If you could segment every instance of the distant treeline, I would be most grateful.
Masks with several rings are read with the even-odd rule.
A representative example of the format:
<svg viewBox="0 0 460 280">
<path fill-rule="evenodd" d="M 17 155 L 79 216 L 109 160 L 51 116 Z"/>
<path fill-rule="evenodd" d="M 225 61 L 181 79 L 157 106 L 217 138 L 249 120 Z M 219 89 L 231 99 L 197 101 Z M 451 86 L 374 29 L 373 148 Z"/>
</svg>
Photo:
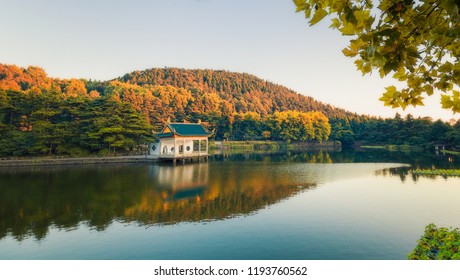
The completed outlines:
<svg viewBox="0 0 460 280">
<path fill-rule="evenodd" d="M 0 156 L 45 155 L 71 155 L 100 154 L 141 151 L 141 144 L 152 139 L 152 130 L 157 131 L 168 121 L 202 122 L 213 134 L 213 139 L 246 140 L 266 139 L 292 141 L 309 141 L 339 140 L 346 144 L 351 144 L 355 141 L 384 144 L 406 144 L 425 145 L 437 141 L 445 141 L 459 145 L 458 125 L 453 127 L 440 121 L 434 123 L 429 119 L 380 119 L 360 115 L 319 102 L 288 89 L 247 74 L 210 70 L 190 70 L 171 68 L 137 71 L 111 81 L 96 81 L 76 79 L 56 79 L 48 77 L 43 69 L 36 67 L 21 68 L 13 65 L 0 65 Z"/>
<path fill-rule="evenodd" d="M 344 119 L 330 119 L 332 130 L 330 138 L 341 142 L 346 145 L 351 145 L 356 141 L 362 141 L 369 144 L 380 145 L 413 145 L 428 149 L 432 147 L 434 143 L 441 143 L 450 145 L 460 147 L 460 120 L 452 125 L 441 120 L 433 121 L 430 117 L 420 118 L 415 118 L 409 114 L 404 119 L 398 114 L 393 118 L 384 119 L 378 118 L 371 118 L 364 121 L 359 121 Z"/>
</svg>

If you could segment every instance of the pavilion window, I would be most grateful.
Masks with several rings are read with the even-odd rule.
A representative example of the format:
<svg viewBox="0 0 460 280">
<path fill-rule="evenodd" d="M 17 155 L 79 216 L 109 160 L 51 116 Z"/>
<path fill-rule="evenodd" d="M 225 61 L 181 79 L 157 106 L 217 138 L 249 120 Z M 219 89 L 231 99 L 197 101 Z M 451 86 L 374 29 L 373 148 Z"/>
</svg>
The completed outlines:
<svg viewBox="0 0 460 280">
<path fill-rule="evenodd" d="M 201 152 L 205 152 L 207 149 L 207 140 L 203 140 L 205 139 L 201 140 L 200 145 L 201 146 L 200 149 Z"/>
<path fill-rule="evenodd" d="M 193 150 L 194 152 L 198 152 L 200 149 L 199 150 L 200 141 L 198 140 L 193 140 Z"/>
</svg>

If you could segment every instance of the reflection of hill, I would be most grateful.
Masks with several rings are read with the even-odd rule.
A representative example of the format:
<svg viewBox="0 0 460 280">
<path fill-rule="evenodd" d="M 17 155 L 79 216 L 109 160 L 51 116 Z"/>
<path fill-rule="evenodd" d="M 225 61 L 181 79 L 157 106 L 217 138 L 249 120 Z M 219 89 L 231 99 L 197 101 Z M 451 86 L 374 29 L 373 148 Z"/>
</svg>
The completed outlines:
<svg viewBox="0 0 460 280">
<path fill-rule="evenodd" d="M 248 214 L 292 196 L 303 190 L 308 189 L 322 183 L 373 174 L 379 169 L 381 174 L 390 174 L 401 176 L 402 180 L 411 175 L 407 168 L 391 168 L 400 165 L 375 163 L 385 161 L 383 151 L 369 153 L 333 152 L 284 152 L 269 154 L 245 154 L 218 156 L 211 158 L 209 163 L 192 164 L 175 166 L 161 165 L 129 165 L 105 167 L 96 167 L 54 168 L 48 167 L 7 171 L 0 169 L 0 239 L 10 234 L 19 240 L 32 236 L 38 239 L 44 238 L 50 227 L 69 229 L 77 228 L 81 223 L 102 231 L 113 221 L 131 222 L 143 225 L 162 224 L 221 219 Z M 391 153 L 387 161 L 412 163 L 416 166 L 426 166 L 430 162 L 428 157 L 420 158 L 399 153 Z M 432 161 L 432 165 L 441 166 L 442 162 Z M 345 164 L 350 162 L 368 162 L 370 163 Z"/>
<path fill-rule="evenodd" d="M 148 189 L 142 196 L 140 202 L 132 207 L 125 209 L 124 218 L 128 221 L 133 221 L 145 224 L 165 224 L 189 221 L 196 221 L 222 219 L 252 212 L 291 196 L 304 189 L 311 187 L 314 184 L 300 186 L 288 176 L 277 176 L 267 167 L 254 165 L 248 168 L 243 168 L 237 164 L 214 165 L 211 171 L 207 163 L 179 166 L 157 166 L 151 167 L 151 173 L 158 188 Z"/>
<path fill-rule="evenodd" d="M 212 170 L 208 163 L 179 166 L 127 166 L 104 168 L 99 167 L 62 169 L 62 170 L 2 173 L 0 180 L 0 239 L 10 234 L 19 240 L 32 236 L 38 239 L 44 238 L 50 226 L 67 229 L 73 229 L 83 223 L 102 231 L 114 220 L 144 224 L 166 224 L 179 222 L 221 219 L 252 212 L 295 194 L 311 185 L 307 181 L 301 186 L 288 176 L 275 176 L 271 167 L 260 164 L 243 167 L 239 164 L 213 165 Z"/>
</svg>

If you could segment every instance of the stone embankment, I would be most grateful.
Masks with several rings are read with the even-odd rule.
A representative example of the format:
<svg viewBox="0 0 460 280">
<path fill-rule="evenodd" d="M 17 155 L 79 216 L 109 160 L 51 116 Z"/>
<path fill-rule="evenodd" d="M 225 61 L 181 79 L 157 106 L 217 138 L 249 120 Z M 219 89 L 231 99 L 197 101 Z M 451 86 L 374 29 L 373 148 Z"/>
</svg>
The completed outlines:
<svg viewBox="0 0 460 280">
<path fill-rule="evenodd" d="M 71 158 L 43 158 L 21 159 L 0 159 L 0 167 L 23 166 L 32 166 L 55 165 L 74 165 L 97 164 L 122 163 L 150 163 L 157 162 L 159 159 L 156 157 L 141 155 L 139 156 L 126 156 L 104 157 L 93 157 Z"/>
</svg>

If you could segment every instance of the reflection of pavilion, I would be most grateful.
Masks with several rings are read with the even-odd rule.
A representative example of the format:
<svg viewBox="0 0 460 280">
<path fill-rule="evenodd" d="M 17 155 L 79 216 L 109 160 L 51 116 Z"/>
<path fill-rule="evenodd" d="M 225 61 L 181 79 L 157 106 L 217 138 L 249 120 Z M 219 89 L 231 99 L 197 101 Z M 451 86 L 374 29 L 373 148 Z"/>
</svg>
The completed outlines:
<svg viewBox="0 0 460 280">
<path fill-rule="evenodd" d="M 152 172 L 158 187 L 162 192 L 162 197 L 165 199 L 177 200 L 201 196 L 209 184 L 208 163 L 203 163 L 188 165 L 173 166 L 163 165 L 158 165 L 152 166 Z"/>
<path fill-rule="evenodd" d="M 149 173 L 149 185 L 137 203 L 125 209 L 123 215 L 123 221 L 134 221 L 144 224 L 170 224 L 184 222 L 199 222 L 225 219 L 252 213 L 290 197 L 304 190 L 314 187 L 314 183 L 295 181 L 290 174 L 285 174 L 284 169 L 258 168 L 254 166 L 243 168 L 238 164 L 218 165 L 206 162 L 174 166 L 168 165 L 151 165 Z"/>
</svg>

